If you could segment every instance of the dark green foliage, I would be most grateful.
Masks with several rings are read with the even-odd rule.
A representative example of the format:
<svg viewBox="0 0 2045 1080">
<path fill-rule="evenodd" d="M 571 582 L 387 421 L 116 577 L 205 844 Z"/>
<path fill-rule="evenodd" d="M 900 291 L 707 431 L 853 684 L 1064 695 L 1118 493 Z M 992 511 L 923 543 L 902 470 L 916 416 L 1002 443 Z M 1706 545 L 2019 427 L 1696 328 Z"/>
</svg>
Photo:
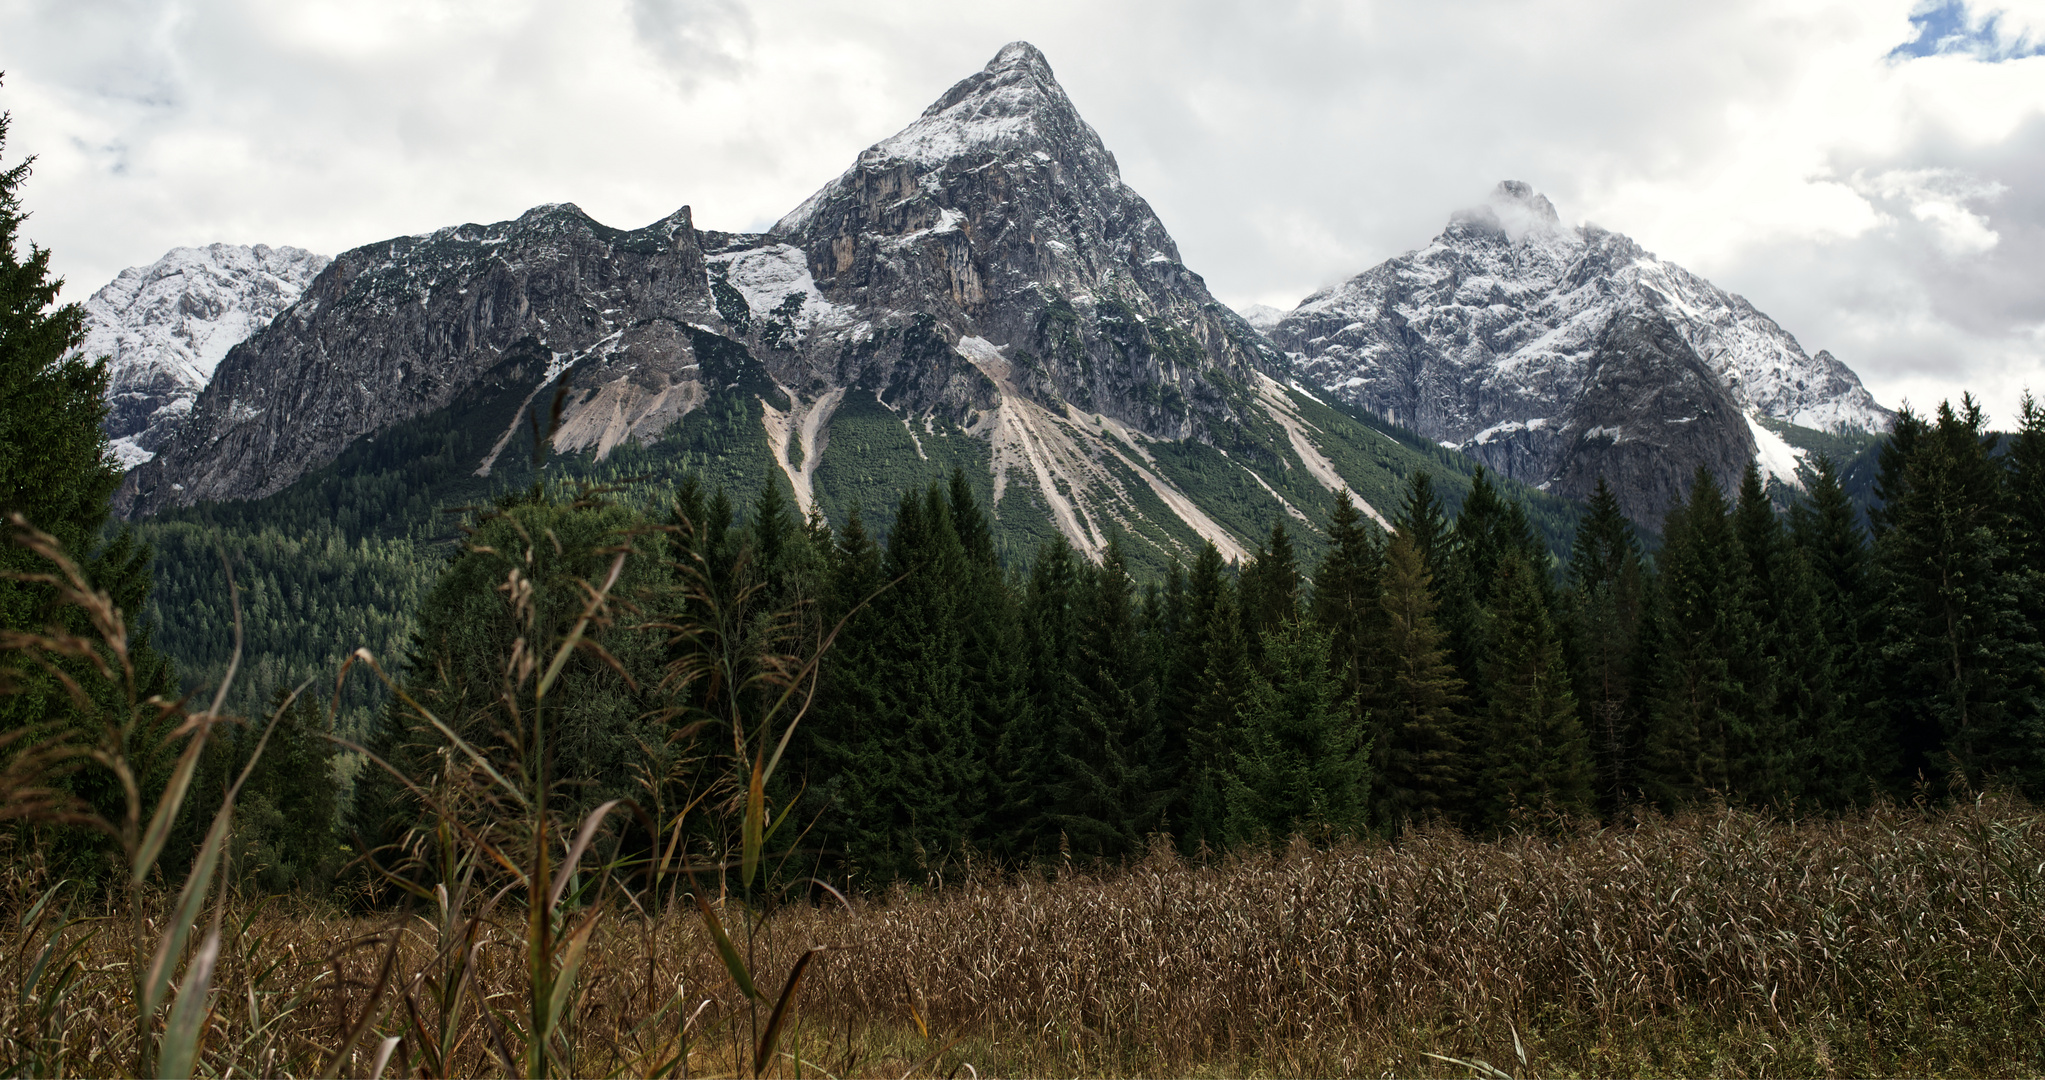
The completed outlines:
<svg viewBox="0 0 2045 1080">
<path fill-rule="evenodd" d="M 1403 521 L 1394 533 L 1386 553 L 1382 604 L 1388 616 L 1385 655 L 1389 671 L 1371 736 L 1377 751 L 1378 792 L 1374 816 L 1379 823 L 1392 826 L 1458 812 L 1468 772 L 1460 711 L 1466 704 L 1465 687 L 1449 658 L 1445 638 L 1434 619 L 1439 606 L 1419 543 Z"/>
<path fill-rule="evenodd" d="M 150 590 L 151 548 L 126 530 L 99 542 L 119 476 L 101 429 L 108 378 L 104 359 L 67 355 L 83 337 L 83 312 L 78 304 L 55 305 L 63 281 L 49 277 L 50 251 L 19 236 L 25 218 L 19 193 L 30 172 L 31 158 L 0 169 L 0 632 L 31 633 L 50 631 L 91 636 L 91 625 L 82 610 L 57 606 L 55 589 L 19 576 L 56 574 L 57 568 L 18 543 L 12 515 L 53 537 L 80 564 L 88 580 L 123 612 L 137 697 L 175 694 L 171 666 L 151 646 L 151 628 L 139 616 Z M 97 742 L 108 721 L 129 707 L 119 681 L 107 679 L 82 655 L 60 662 L 54 672 L 15 655 L 0 666 L 0 735 L 65 738 L 87 747 Z M 45 853 L 58 871 L 92 879 L 104 870 L 94 857 L 107 840 L 81 829 L 57 829 L 44 838 Z M 160 789 L 176 747 L 164 744 L 165 732 L 145 726 L 127 752 L 142 770 L 137 779 L 147 799 Z M 108 772 L 94 768 L 64 778 L 58 785 L 114 821 L 125 798 Z M 4 151 L 10 116 L 0 112 L 0 151 Z M 119 670 L 111 650 L 99 646 L 97 658 Z M 81 690 L 82 704 L 65 688 L 66 679 Z"/>
<path fill-rule="evenodd" d="M 236 867 L 242 878 L 264 893 L 323 890 L 351 855 L 338 832 L 338 776 L 327 711 L 312 697 L 303 696 L 282 712 L 240 793 L 236 809 Z M 226 767 L 214 775 L 230 782 L 248 763 L 264 728 L 260 718 L 245 725 L 217 747 Z M 202 790 L 198 806 L 216 805 L 219 794 Z M 274 715 L 285 703 L 280 691 L 267 711 Z"/>
<path fill-rule="evenodd" d="M 644 517 L 616 505 L 543 499 L 508 506 L 479 522 L 464 549 L 447 567 L 419 609 L 417 635 L 406 669 L 407 692 L 447 727 L 487 752 L 518 760 L 517 747 L 533 747 L 528 717 L 507 710 L 516 642 L 561 640 L 586 608 L 589 587 L 602 583 L 617 550 L 628 552 L 615 594 L 655 612 L 674 590 L 658 538 L 643 531 Z M 644 750 L 666 742 L 658 703 L 651 695 L 668 655 L 660 631 L 635 618 L 593 625 L 586 639 L 603 650 L 577 649 L 564 666 L 551 700 L 547 751 L 567 805 L 583 805 L 636 793 Z M 349 827 L 373 848 L 399 843 L 423 810 L 390 773 L 372 765 L 357 778 Z M 430 754 L 438 743 L 423 718 L 396 706 L 389 708 L 368 749 L 411 780 L 429 788 L 454 761 Z M 520 583 L 531 583 L 530 596 L 521 597 Z"/>
<path fill-rule="evenodd" d="M 1254 673 L 1241 707 L 1240 733 L 1234 741 L 1226 792 L 1226 834 L 1232 842 L 1268 843 L 1317 826 L 1343 835 L 1358 832 L 1365 826 L 1370 793 L 1370 747 L 1351 701 L 1341 698 L 1341 680 L 1329 670 L 1327 634 L 1306 621 L 1291 619 L 1265 638 L 1265 672 Z"/>
<path fill-rule="evenodd" d="M 2026 588 L 2035 584 L 2034 568 L 2019 563 L 2021 536 L 2013 536 L 2004 469 L 1993 458 L 1979 408 L 1968 398 L 1958 411 L 1943 403 L 1931 422 L 1904 412 L 1883 458 L 1874 552 L 1879 664 L 1886 712 L 1906 780 L 1920 776 L 1937 783 L 1949 775 L 1975 786 L 1992 774 L 2035 787 L 2045 776 L 2045 720 L 2040 714 L 2037 629 L 2026 616 Z"/>
<path fill-rule="evenodd" d="M 1476 827 L 1493 831 L 1508 827 L 1517 809 L 1580 816 L 1592 810 L 1594 769 L 1563 655 L 1536 573 L 1517 552 L 1500 562 L 1494 574 L 1484 648 L 1485 707 L 1478 726 L 1483 766 L 1471 808 Z"/>
<path fill-rule="evenodd" d="M 1641 780 L 1646 797 L 1664 806 L 1682 805 L 1711 795 L 1766 800 L 1782 799 L 1792 752 L 1785 734 L 1774 723 L 1761 620 L 1755 615 L 1749 560 L 1736 532 L 1734 520 L 1716 483 L 1700 467 L 1687 500 L 1671 508 L 1664 529 L 1658 618 L 1659 648 L 1653 697 L 1649 701 Z"/>
<path fill-rule="evenodd" d="M 1566 633 L 1573 661 L 1575 692 L 1595 767 L 1594 785 L 1598 806 L 1609 813 L 1640 799 L 1639 758 L 1643 748 L 1643 704 L 1635 676 L 1650 650 L 1642 648 L 1643 619 L 1646 615 L 1648 576 L 1633 529 L 1601 476 L 1590 501 L 1570 558 L 1568 589 L 1564 596 Z"/>
</svg>

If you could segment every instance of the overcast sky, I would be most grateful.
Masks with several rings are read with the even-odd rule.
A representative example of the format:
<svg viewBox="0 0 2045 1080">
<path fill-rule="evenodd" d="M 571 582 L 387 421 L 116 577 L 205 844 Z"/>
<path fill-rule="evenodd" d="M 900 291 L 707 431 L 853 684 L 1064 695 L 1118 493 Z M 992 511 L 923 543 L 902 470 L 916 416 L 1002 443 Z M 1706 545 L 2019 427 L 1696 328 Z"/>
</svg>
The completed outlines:
<svg viewBox="0 0 2045 1080">
<path fill-rule="evenodd" d="M 222 241 L 297 245 L 325 253 L 453 223 L 502 220 L 540 202 L 573 201 L 607 224 L 638 227 L 688 203 L 702 228 L 763 229 L 1012 39 L 1032 40 L 1220 299 L 1289 308 L 1310 291 L 1424 243 L 1501 178 L 1525 179 L 1550 196 L 1567 221 L 1595 221 L 1750 298 L 1814 351 L 1825 347 L 1857 370 L 1882 402 L 1927 405 L 1969 387 L 2006 423 L 2021 388 L 2045 383 L 2045 0 L 1718 0 L 1709 4 L 1566 0 L 912 2 L 791 0 L 0 0 L 0 105 L 15 116 L 5 160 L 37 154 L 26 233 L 52 250 L 72 300 L 174 246 Z"/>
</svg>

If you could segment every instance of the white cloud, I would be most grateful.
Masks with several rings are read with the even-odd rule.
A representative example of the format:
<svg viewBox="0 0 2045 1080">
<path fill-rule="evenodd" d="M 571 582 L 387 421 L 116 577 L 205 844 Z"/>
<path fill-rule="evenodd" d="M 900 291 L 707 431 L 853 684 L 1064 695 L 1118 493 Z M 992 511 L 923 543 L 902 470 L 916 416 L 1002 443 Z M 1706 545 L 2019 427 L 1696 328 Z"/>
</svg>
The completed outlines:
<svg viewBox="0 0 2045 1080">
<path fill-rule="evenodd" d="M 777 218 L 1008 41 L 1023 37 L 1043 47 L 1080 108 L 1224 299 L 1287 306 L 1314 288 L 1422 243 L 1501 178 L 1531 181 L 1573 222 L 1587 218 L 1747 295 L 1812 346 L 1833 348 L 1885 399 L 1974 385 L 1997 408 L 2026 380 L 2044 386 L 2033 328 L 2045 324 L 2045 55 L 1989 61 L 1979 50 L 1895 57 L 1925 23 L 1913 0 L 1726 0 L 1716 4 L 1603 4 L 1592 0 L 0 0 L 0 103 L 17 121 L 8 153 L 42 155 L 25 199 L 76 296 L 172 246 L 221 240 L 344 247 L 563 199 L 621 227 L 691 204 L 707 227 L 758 227 Z M 2045 38 L 2045 0 L 1960 9 L 1957 24 L 1997 35 L 2002 58 Z"/>
</svg>

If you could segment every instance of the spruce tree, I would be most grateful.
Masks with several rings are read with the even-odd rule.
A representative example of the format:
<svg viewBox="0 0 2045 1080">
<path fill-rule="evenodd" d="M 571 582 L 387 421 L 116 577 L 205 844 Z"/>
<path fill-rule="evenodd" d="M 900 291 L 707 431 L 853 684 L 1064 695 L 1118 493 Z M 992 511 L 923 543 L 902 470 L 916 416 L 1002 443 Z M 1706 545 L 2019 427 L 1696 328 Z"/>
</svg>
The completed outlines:
<svg viewBox="0 0 2045 1080">
<path fill-rule="evenodd" d="M 1078 707 L 1080 689 L 1075 675 L 1078 665 L 1080 607 L 1083 585 L 1081 560 L 1062 537 L 1042 544 L 1033 560 L 1021 611 L 1022 634 L 1027 666 L 1025 713 L 1004 726 L 996 757 L 999 767 L 996 785 L 1002 808 L 996 849 L 1011 858 L 1046 858 L 1057 854 L 1061 827 L 1057 820 L 1056 788 L 1066 777 L 1061 758 L 1061 724 L 1067 723 Z"/>
<path fill-rule="evenodd" d="M 1294 549 L 1281 516 L 1273 525 L 1268 538 L 1241 572 L 1241 603 L 1254 654 L 1258 652 L 1256 641 L 1262 635 L 1276 631 L 1299 613 L 1301 577 Z"/>
<path fill-rule="evenodd" d="M 1313 620 L 1329 634 L 1331 669 L 1341 683 L 1341 698 L 1351 702 L 1358 718 L 1376 706 L 1382 683 L 1387 615 L 1381 600 L 1384 568 L 1384 533 L 1373 524 L 1366 522 L 1346 491 L 1338 492 L 1328 526 L 1329 550 L 1314 574 L 1311 613 Z"/>
<path fill-rule="evenodd" d="M 1533 570 L 1517 552 L 1497 565 L 1486 626 L 1485 695 L 1479 742 L 1484 761 L 1482 779 L 1473 801 L 1475 824 L 1491 832 L 1508 827 L 1515 808 L 1579 816 L 1592 810 L 1593 766 L 1561 649 Z"/>
<path fill-rule="evenodd" d="M 1867 690 L 1877 678 L 1873 649 L 1869 648 L 1869 556 L 1859 512 L 1841 486 L 1835 465 L 1821 454 L 1805 477 L 1807 497 L 1792 508 L 1790 527 L 1792 542 L 1809 571 L 1813 594 L 1811 607 L 1817 630 L 1829 647 L 1833 677 L 1833 705 L 1823 723 L 1813 732 L 1800 771 L 1805 797 L 1820 807 L 1840 808 L 1860 802 L 1869 795 L 1869 777 L 1894 772 L 1894 764 L 1872 760 L 1879 747 L 1870 745 L 1878 731 L 1866 719 L 1868 703 L 1878 697 Z"/>
<path fill-rule="evenodd" d="M 1189 669 L 1196 672 L 1187 738 L 1187 757 L 1174 811 L 1181 848 L 1190 855 L 1204 849 L 1219 853 L 1226 845 L 1226 790 L 1233 749 L 1238 741 L 1244 705 L 1253 672 L 1244 626 L 1238 607 L 1238 589 L 1224 576 L 1202 572 L 1206 566 L 1219 567 L 1218 552 L 1211 562 L 1204 557 L 1196 566 L 1193 584 L 1196 597 L 1211 590 L 1213 599 L 1201 639 L 1202 649 L 1195 660 L 1189 660 Z"/>
<path fill-rule="evenodd" d="M 883 573 L 894 585 L 876 598 L 879 672 L 873 725 L 885 732 L 877 738 L 894 753 L 889 786 L 869 790 L 868 824 L 853 851 L 872 885 L 895 879 L 920 880 L 945 859 L 962 854 L 976 827 L 984 759 L 975 740 L 975 721 L 968 702 L 958 584 L 965 575 L 965 560 L 942 491 L 934 484 L 925 492 L 904 494 L 887 544 Z"/>
<path fill-rule="evenodd" d="M 1607 812 L 1614 812 L 1639 799 L 1637 766 L 1642 740 L 1640 703 L 1636 696 L 1635 676 L 1647 590 L 1646 570 L 1632 525 L 1621 511 L 1614 493 L 1600 476 L 1575 536 L 1570 563 L 1566 622 L 1573 645 L 1575 693 L 1595 765 L 1597 804 Z"/>
<path fill-rule="evenodd" d="M 1431 578 L 1437 578 L 1442 573 L 1449 540 L 1449 525 L 1444 507 L 1435 492 L 1431 474 L 1421 471 L 1409 477 L 1406 494 L 1393 524 L 1408 533 L 1424 568 Z"/>
<path fill-rule="evenodd" d="M 1821 627 L 1814 573 L 1792 544 L 1761 480 L 1758 467 L 1749 462 L 1733 514 L 1733 526 L 1745 558 L 1744 586 L 1747 611 L 1758 632 L 1751 698 L 1753 711 L 1746 755 L 1752 763 L 1747 795 L 1758 800 L 1791 803 L 1803 797 L 1804 764 L 1812 758 L 1818 737 L 1832 725 L 1835 708 L 1833 650 Z"/>
<path fill-rule="evenodd" d="M 2040 657 L 2036 629 L 2025 616 L 2024 588 L 2031 576 L 2018 562 L 2005 477 L 1995 461 L 1979 407 L 1968 397 L 1958 410 L 1942 403 L 1932 424 L 1899 416 L 1896 436 L 1883 461 L 1875 554 L 1886 711 L 1899 741 L 1906 783 L 1920 776 L 1936 782 L 1951 774 L 1974 786 L 1992 774 L 2035 788 L 2045 781 L 2045 732 L 2036 680 Z"/>
<path fill-rule="evenodd" d="M 1311 623 L 1293 618 L 1265 638 L 1268 673 L 1254 673 L 1243 704 L 1240 732 L 1231 757 L 1226 794 L 1226 834 L 1233 843 L 1274 842 L 1315 826 L 1348 835 L 1362 829 L 1366 821 L 1370 786 L 1369 746 L 1350 702 L 1342 699 L 1339 679 L 1329 670 L 1327 635 Z"/>
<path fill-rule="evenodd" d="M 125 530 L 105 546 L 98 543 L 120 475 L 102 430 L 108 377 L 105 360 L 72 354 L 83 338 L 84 314 L 79 304 L 56 305 L 63 282 L 49 276 L 50 251 L 30 241 L 23 253 L 21 192 L 34 158 L 0 168 L 0 575 L 53 574 L 57 569 L 16 542 L 10 514 L 54 537 L 96 589 L 103 590 L 123 613 L 137 699 L 177 696 L 171 665 L 150 647 L 150 629 L 139 617 L 149 595 L 151 551 Z M 0 700 L 0 735 L 34 727 L 40 736 L 66 735 L 86 745 L 97 742 L 109 719 L 119 719 L 129 706 L 126 690 L 83 657 L 69 657 L 50 670 L 30 663 L 9 663 Z M 81 610 L 57 608 L 55 591 L 47 585 L 0 576 L 0 631 L 41 632 L 51 628 L 90 639 L 96 636 Z M 143 724 L 123 749 L 146 800 L 165 783 L 177 745 L 169 741 L 168 725 Z M 107 769 L 85 769 L 57 779 L 57 786 L 90 804 L 109 820 L 119 820 L 125 800 L 124 788 Z M 93 877 L 104 871 L 94 852 L 104 847 L 104 837 L 67 829 L 44 847 L 55 872 Z M 80 710 L 63 684 L 68 678 L 89 698 L 92 707 Z M 0 111 L 0 153 L 4 151 L 11 115 Z M 108 670 L 119 671 L 107 649 L 99 648 Z"/>
<path fill-rule="evenodd" d="M 1371 739 L 1377 750 L 1376 776 L 1378 787 L 1374 817 L 1380 825 L 1396 828 L 1405 823 L 1456 812 L 1467 775 L 1459 710 L 1465 705 L 1464 686 L 1448 657 L 1443 634 L 1435 623 L 1436 600 L 1421 548 L 1403 522 L 1394 532 L 1386 556 L 1382 602 L 1388 617 L 1386 653 L 1389 668 L 1382 710 L 1372 726 Z"/>
<path fill-rule="evenodd" d="M 1161 743 L 1152 708 L 1150 684 L 1134 632 L 1133 587 L 1117 540 L 1111 540 L 1100 564 L 1084 573 L 1074 654 L 1075 709 L 1054 721 L 1059 776 L 1052 789 L 1053 820 L 1073 851 L 1094 857 L 1117 857 L 1137 850 L 1142 836 L 1157 826 L 1170 793 L 1158 791 L 1149 771 Z"/>
</svg>

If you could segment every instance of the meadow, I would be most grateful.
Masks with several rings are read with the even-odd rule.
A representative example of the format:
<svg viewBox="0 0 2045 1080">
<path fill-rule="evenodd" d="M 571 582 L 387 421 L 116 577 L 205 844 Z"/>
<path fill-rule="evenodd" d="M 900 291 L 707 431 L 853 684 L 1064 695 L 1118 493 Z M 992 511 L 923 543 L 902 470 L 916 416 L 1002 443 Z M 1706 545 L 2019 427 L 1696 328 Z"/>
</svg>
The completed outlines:
<svg viewBox="0 0 2045 1080">
<path fill-rule="evenodd" d="M 758 999 L 741 990 L 692 898 L 622 890 L 599 910 L 560 913 L 571 922 L 592 917 L 579 978 L 559 1017 L 553 1068 L 570 1075 L 986 1076 L 1003 1075 L 2037 1075 L 2045 1048 L 2039 993 L 2045 978 L 2045 816 L 2015 798 L 1985 797 L 1945 808 L 1888 806 L 1848 819 L 1792 822 L 1727 808 L 1603 827 L 1529 829 L 1492 842 L 1421 829 L 1396 843 L 1309 842 L 1198 864 L 1160 842 L 1147 857 L 1114 869 L 1017 874 L 974 868 L 863 901 L 824 896 L 750 905 L 706 882 L 701 890 L 762 987 Z M 522 1071 L 511 1029 L 533 987 L 525 904 L 456 893 L 451 903 L 362 917 L 300 900 L 227 897 L 212 998 L 194 1065 L 208 1075 L 482 1075 Z M 120 1074 L 134 1063 L 133 979 L 126 944 L 104 921 L 33 909 L 38 882 L 17 872 L 4 977 L 21 992 L 0 998 L 11 1074 Z M 806 967 L 767 1054 L 759 1054 L 786 973 Z"/>
</svg>

